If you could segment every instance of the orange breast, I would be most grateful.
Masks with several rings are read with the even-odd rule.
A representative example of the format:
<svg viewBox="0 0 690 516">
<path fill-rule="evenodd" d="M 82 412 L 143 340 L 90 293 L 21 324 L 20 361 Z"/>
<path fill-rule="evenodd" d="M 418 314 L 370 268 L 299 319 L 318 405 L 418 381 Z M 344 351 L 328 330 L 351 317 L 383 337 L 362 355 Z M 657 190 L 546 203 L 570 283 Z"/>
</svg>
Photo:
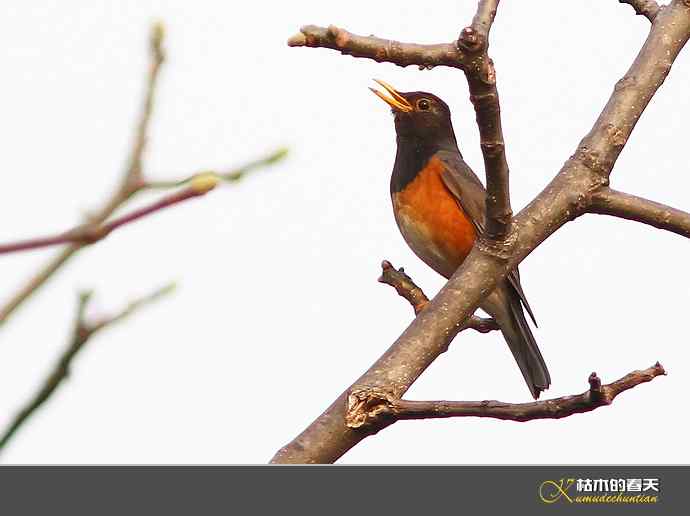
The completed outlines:
<svg viewBox="0 0 690 516">
<path fill-rule="evenodd" d="M 434 156 L 416 178 L 401 191 L 393 194 L 393 202 L 398 225 L 407 243 L 420 258 L 442 275 L 449 277 L 468 255 L 476 238 L 475 228 L 454 197 L 446 187 L 441 177 L 444 166 L 440 160 Z"/>
</svg>

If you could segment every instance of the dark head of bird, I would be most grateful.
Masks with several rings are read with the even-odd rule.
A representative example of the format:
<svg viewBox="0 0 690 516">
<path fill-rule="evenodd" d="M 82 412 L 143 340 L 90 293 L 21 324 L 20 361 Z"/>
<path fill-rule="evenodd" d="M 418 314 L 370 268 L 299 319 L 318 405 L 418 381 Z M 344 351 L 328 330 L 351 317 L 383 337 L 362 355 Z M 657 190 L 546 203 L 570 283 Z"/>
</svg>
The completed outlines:
<svg viewBox="0 0 690 516">
<path fill-rule="evenodd" d="M 454 149 L 457 145 L 451 121 L 451 116 L 449 107 L 442 99 L 428 92 L 399 92 L 383 81 L 376 80 L 386 91 L 389 95 L 370 87 L 374 93 L 391 106 L 394 116 L 396 131 L 399 145 L 403 140 L 408 145 L 412 145 L 416 147 L 434 147 L 438 150 L 450 147 Z"/>
</svg>

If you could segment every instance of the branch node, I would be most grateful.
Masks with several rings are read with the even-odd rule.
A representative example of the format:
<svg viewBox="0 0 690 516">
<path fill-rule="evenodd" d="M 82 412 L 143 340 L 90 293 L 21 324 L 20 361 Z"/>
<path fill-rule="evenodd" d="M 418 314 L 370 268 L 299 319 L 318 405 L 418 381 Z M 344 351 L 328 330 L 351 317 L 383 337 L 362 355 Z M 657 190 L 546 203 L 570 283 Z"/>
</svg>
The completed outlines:
<svg viewBox="0 0 690 516">
<path fill-rule="evenodd" d="M 350 40 L 350 34 L 347 30 L 339 28 L 334 25 L 329 25 L 327 31 L 329 36 L 333 38 L 336 45 L 340 50 L 346 47 Z"/>
<path fill-rule="evenodd" d="M 517 229 L 513 231 L 509 231 L 503 238 L 495 238 L 487 234 L 481 234 L 475 245 L 479 251 L 492 257 L 499 260 L 507 261 L 512 257 L 514 248 L 518 240 L 518 233 Z M 512 218 L 512 212 L 506 212 L 498 217 L 499 221 L 508 227 Z"/>
<path fill-rule="evenodd" d="M 458 38 L 457 42 L 458 46 L 466 49 L 472 52 L 475 52 L 479 50 L 483 47 L 484 39 L 477 30 L 470 26 L 466 26 L 461 32 Z"/>
<path fill-rule="evenodd" d="M 374 427 L 380 423 L 382 417 L 392 412 L 392 405 L 395 399 L 391 394 L 381 388 L 365 386 L 367 387 L 353 388 L 348 395 L 345 419 L 346 425 L 350 428 Z"/>
</svg>

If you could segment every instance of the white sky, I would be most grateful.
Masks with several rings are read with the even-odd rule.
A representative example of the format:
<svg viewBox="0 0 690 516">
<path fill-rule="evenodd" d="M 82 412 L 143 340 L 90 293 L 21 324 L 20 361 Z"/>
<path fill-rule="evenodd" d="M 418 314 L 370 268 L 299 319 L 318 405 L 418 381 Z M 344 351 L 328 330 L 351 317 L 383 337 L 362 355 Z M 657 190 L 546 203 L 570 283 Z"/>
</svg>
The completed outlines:
<svg viewBox="0 0 690 516">
<path fill-rule="evenodd" d="M 475 0 L 439 2 L 421 9 L 418 2 L 288 2 L 166 1 L 4 2 L 0 25 L 2 176 L 0 242 L 64 230 L 101 202 L 117 181 L 127 153 L 143 87 L 148 26 L 155 17 L 166 22 L 168 60 L 162 76 L 145 167 L 152 177 L 165 178 L 242 163 L 284 144 L 292 155 L 280 166 L 126 228 L 79 255 L 0 330 L 0 425 L 4 425 L 39 385 L 67 343 L 79 288 L 96 289 L 95 313 L 108 312 L 172 279 L 181 283 L 175 295 L 94 339 L 75 362 L 69 379 L 6 448 L 4 463 L 263 463 L 307 425 L 390 345 L 412 319 L 411 308 L 388 287 L 376 283 L 383 257 L 403 267 L 432 295 L 444 281 L 411 254 L 394 224 L 387 186 L 396 148 L 389 110 L 366 89 L 376 76 L 405 91 L 421 89 L 437 93 L 452 106 L 455 127 L 465 159 L 483 176 L 478 137 L 464 77 L 456 70 L 420 71 L 341 56 L 325 49 L 289 49 L 284 42 L 305 23 L 335 24 L 356 32 L 419 42 L 450 41 L 472 17 Z M 612 218 L 586 216 L 564 227 L 521 265 L 523 284 L 541 326 L 535 333 L 554 380 L 547 398 L 582 392 L 593 369 L 607 382 L 660 360 L 670 374 L 624 394 L 611 406 L 563 420 L 518 423 L 469 418 L 399 423 L 358 445 L 341 460 L 346 463 L 690 463 L 684 410 L 690 367 L 687 333 L 690 244 L 680 237 Z M 647 33 L 648 22 L 614 1 L 533 2 L 503 2 L 492 35 L 492 54 L 497 68 L 515 209 L 521 208 L 546 185 L 593 123 L 616 82 L 632 62 Z M 643 117 L 614 169 L 613 187 L 690 210 L 687 151 L 690 57 L 686 50 Z M 408 392 L 407 398 L 530 401 L 529 393 L 500 334 L 463 333 Z M 0 299 L 5 299 L 55 252 L 50 250 L 0 257 Z"/>
</svg>

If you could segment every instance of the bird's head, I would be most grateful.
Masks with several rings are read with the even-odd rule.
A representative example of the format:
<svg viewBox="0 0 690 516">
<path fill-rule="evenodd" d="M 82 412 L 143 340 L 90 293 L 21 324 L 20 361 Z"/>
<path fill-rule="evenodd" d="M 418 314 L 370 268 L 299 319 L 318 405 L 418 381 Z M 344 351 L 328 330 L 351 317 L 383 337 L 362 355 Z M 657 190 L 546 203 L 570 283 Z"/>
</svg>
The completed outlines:
<svg viewBox="0 0 690 516">
<path fill-rule="evenodd" d="M 415 139 L 425 141 L 432 141 L 455 140 L 449 107 L 442 99 L 428 92 L 400 92 L 382 80 L 375 80 L 388 94 L 374 88 L 369 89 L 387 103 L 392 109 L 394 115 L 396 132 L 398 137 Z"/>
</svg>

